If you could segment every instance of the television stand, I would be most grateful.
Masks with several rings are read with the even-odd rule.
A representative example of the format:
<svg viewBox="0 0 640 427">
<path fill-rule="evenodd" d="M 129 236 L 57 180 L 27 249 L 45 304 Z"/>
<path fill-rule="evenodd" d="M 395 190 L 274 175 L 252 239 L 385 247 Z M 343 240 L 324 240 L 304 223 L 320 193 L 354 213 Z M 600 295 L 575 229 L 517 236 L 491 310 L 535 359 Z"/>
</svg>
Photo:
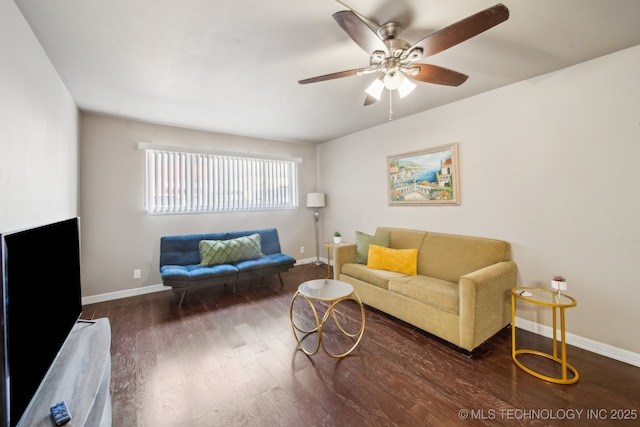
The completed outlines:
<svg viewBox="0 0 640 427">
<path fill-rule="evenodd" d="M 50 427 L 54 425 L 49 408 L 62 401 L 66 403 L 72 418 L 67 426 L 112 426 L 110 389 L 111 361 L 110 353 L 111 335 L 109 318 L 99 318 L 93 323 L 77 322 L 69 335 L 20 421 L 19 426 L 43 426 Z"/>
</svg>

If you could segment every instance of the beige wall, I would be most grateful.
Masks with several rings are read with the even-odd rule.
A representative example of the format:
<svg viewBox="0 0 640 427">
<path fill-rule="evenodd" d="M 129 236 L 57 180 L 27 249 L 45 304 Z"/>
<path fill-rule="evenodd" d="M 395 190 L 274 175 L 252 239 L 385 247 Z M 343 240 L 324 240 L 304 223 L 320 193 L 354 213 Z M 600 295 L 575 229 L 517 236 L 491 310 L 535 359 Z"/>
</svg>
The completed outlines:
<svg viewBox="0 0 640 427">
<path fill-rule="evenodd" d="M 37 40 L 13 2 L 8 0 L 0 0 L 0 233 L 44 224 L 76 216 L 78 209 L 77 193 L 78 187 L 78 112 L 74 102 Z"/>
<path fill-rule="evenodd" d="M 311 257 L 315 252 L 315 238 L 312 211 L 305 207 L 305 194 L 316 189 L 317 164 L 316 159 L 317 146 L 313 145 L 271 141 L 177 128 L 83 113 L 81 117 L 81 170 L 80 211 L 83 234 L 83 297 L 131 290 L 160 284 L 159 266 L 159 242 L 161 236 L 252 229 L 274 227 L 278 229 L 282 251 L 298 259 Z M 300 207 L 296 210 L 149 216 L 144 211 L 144 151 L 137 149 L 138 142 L 219 150 L 219 151 L 273 155 L 303 159 L 300 166 L 299 195 Z M 133 269 L 143 270 L 141 279 L 133 279 Z M 305 254 L 300 254 L 300 246 L 305 246 Z"/>
<path fill-rule="evenodd" d="M 328 205 L 324 213 L 323 234 L 327 237 L 334 230 L 342 230 L 345 240 L 353 240 L 355 230 L 372 233 L 381 225 L 500 238 L 510 241 L 519 270 L 519 285 L 549 288 L 552 275 L 561 274 L 568 278 L 569 294 L 577 298 L 578 306 L 567 311 L 567 329 L 576 341 L 583 339 L 596 346 L 603 344 L 638 354 L 640 350 L 638 336 L 640 289 L 637 269 L 640 258 L 640 199 L 635 188 L 640 181 L 640 84 L 640 45 L 630 49 L 442 107 L 322 144 L 320 148 L 320 190 L 327 193 Z M 391 207 L 387 205 L 386 157 L 453 142 L 459 142 L 462 204 L 456 207 Z M 517 314 L 525 320 L 546 325 L 551 325 L 549 310 L 522 310 Z M 420 87 L 410 96 L 429 96 L 428 88 Z"/>
</svg>

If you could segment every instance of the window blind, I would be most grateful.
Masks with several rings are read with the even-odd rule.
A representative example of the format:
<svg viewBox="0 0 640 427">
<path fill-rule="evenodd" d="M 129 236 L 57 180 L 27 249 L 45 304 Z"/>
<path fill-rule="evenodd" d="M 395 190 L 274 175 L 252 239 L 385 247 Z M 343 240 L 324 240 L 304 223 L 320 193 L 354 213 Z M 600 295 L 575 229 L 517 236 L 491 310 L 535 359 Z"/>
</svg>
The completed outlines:
<svg viewBox="0 0 640 427">
<path fill-rule="evenodd" d="M 224 155 L 146 149 L 146 211 L 151 214 L 185 213 L 293 209 L 298 207 L 297 188 L 297 162 L 293 161 Z"/>
</svg>

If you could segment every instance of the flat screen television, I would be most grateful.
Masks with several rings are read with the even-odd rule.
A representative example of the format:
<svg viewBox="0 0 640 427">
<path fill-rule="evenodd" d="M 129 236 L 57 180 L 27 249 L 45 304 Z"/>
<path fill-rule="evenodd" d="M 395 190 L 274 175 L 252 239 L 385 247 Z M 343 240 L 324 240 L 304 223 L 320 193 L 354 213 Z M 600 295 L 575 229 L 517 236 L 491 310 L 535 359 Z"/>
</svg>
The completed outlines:
<svg viewBox="0 0 640 427">
<path fill-rule="evenodd" d="M 2 425 L 12 427 L 17 425 L 66 339 L 82 313 L 80 262 L 80 218 L 72 218 L 67 220 L 25 230 L 0 235 L 0 251 L 2 304 L 0 304 L 1 363 L 0 368 L 1 393 L 0 406 Z"/>
</svg>

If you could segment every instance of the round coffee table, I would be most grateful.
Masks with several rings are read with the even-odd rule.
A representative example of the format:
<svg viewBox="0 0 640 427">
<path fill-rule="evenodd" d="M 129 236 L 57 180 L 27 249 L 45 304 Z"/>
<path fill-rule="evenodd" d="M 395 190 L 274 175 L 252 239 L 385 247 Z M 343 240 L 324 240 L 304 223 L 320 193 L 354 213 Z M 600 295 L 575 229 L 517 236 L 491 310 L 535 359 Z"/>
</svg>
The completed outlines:
<svg viewBox="0 0 640 427">
<path fill-rule="evenodd" d="M 299 349 L 309 356 L 316 354 L 321 346 L 330 357 L 339 358 L 347 356 L 357 347 L 364 333 L 366 320 L 364 307 L 359 297 L 350 284 L 338 280 L 328 279 L 318 279 L 302 283 L 293 297 L 290 306 L 290 319 L 294 336 L 298 344 Z M 323 340 L 323 331 L 330 315 L 332 317 L 339 331 L 346 336 L 353 339 L 353 345 L 343 353 L 335 353 L 327 349 Z M 351 299 L 356 302 L 360 308 L 361 316 L 361 323 L 358 331 L 351 333 L 345 330 L 338 319 L 335 311 L 337 304 Z M 298 297 L 304 298 L 313 313 L 314 326 L 310 329 L 305 329 L 295 324 L 293 316 L 294 303 Z M 318 336 L 315 348 L 308 350 L 304 348 L 302 341 L 309 335 L 317 332 Z M 330 304 L 321 319 L 313 302 L 325 302 Z M 298 332 L 303 333 L 302 337 L 298 337 Z"/>
</svg>

